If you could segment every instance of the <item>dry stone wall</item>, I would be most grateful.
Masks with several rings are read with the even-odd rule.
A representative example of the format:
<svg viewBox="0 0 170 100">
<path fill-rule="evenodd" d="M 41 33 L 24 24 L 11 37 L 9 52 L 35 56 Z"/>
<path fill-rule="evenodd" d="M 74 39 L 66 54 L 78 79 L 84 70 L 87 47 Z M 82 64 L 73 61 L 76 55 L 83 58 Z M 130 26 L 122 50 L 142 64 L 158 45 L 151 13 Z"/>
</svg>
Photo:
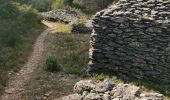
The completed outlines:
<svg viewBox="0 0 170 100">
<path fill-rule="evenodd" d="M 93 20 L 93 32 L 91 35 L 91 48 L 89 53 L 90 59 L 88 71 L 89 73 L 100 72 L 113 73 L 117 73 L 124 77 L 132 77 L 141 79 L 146 77 L 149 78 L 158 79 L 170 83 L 170 0 L 119 0 L 119 2 L 102 11 L 98 12 L 95 16 Z"/>
<path fill-rule="evenodd" d="M 47 12 L 43 12 L 39 14 L 45 19 L 43 20 L 46 20 L 54 22 L 58 22 L 68 24 L 72 22 L 78 20 L 76 19 L 80 18 L 80 15 L 73 11 L 70 11 L 62 9 L 58 9 L 50 11 Z"/>
</svg>

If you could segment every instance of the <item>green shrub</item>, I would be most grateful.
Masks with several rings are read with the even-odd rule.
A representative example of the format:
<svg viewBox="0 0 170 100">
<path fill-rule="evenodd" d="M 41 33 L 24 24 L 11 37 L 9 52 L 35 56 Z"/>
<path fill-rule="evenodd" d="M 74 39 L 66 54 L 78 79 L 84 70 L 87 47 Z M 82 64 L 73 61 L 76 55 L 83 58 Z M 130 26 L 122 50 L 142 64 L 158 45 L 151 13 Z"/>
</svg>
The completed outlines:
<svg viewBox="0 0 170 100">
<path fill-rule="evenodd" d="M 59 63 L 58 58 L 53 56 L 49 56 L 46 61 L 46 68 L 48 71 L 53 72 L 61 70 L 61 67 Z"/>
<path fill-rule="evenodd" d="M 7 61 L 8 63 L 8 59 L 7 54 L 3 53 L 0 51 L 0 70 L 6 70 L 6 66 L 5 68 Z"/>
<path fill-rule="evenodd" d="M 64 3 L 64 0 L 54 0 L 52 3 L 52 7 L 50 8 L 55 9 L 63 9 L 72 10 L 77 12 L 82 13 L 82 12 L 88 15 L 89 14 L 93 14 L 100 10 L 106 8 L 110 3 L 111 5 L 113 1 L 117 1 L 115 0 L 73 0 L 73 4 L 71 3 L 72 4 L 68 4 L 68 5 Z M 72 2 L 72 0 L 67 0 L 65 1 L 70 1 Z"/>
<path fill-rule="evenodd" d="M 73 47 L 74 48 L 76 44 L 76 43 L 73 37 L 69 36 L 68 36 L 64 38 L 64 41 L 67 46 L 71 48 Z"/>
<path fill-rule="evenodd" d="M 40 26 L 41 19 L 37 14 L 36 10 L 30 7 L 25 6 L 21 6 L 20 4 L 12 2 L 6 2 L 1 4 L 0 5 L 0 24 L 0 44 L 6 46 L 12 47 L 16 47 L 17 44 L 22 45 L 20 44 L 24 42 L 22 42 L 24 37 L 28 37 L 27 36 L 25 36 L 31 34 L 30 33 L 29 32 L 34 28 L 36 28 Z M 26 33 L 29 33 L 27 35 Z"/>
<path fill-rule="evenodd" d="M 0 4 L 0 11 L 1 15 L 0 13 L 0 18 L 8 19 L 11 18 L 15 19 L 19 13 L 18 14 L 17 7 L 9 1 L 5 2 L 4 0 L 4 2 Z"/>
<path fill-rule="evenodd" d="M 79 8 L 84 12 L 88 14 L 89 13 L 95 13 L 95 12 L 105 8 L 106 7 L 110 4 L 112 4 L 113 1 L 116 1 L 114 0 L 74 0 L 74 2 L 73 2 L 75 7 L 78 7 Z"/>
<path fill-rule="evenodd" d="M 22 4 L 30 5 L 34 8 L 41 12 L 43 12 L 51 10 L 52 1 L 54 0 L 14 0 L 21 3 Z"/>
<path fill-rule="evenodd" d="M 31 7 L 25 6 L 27 5 L 22 5 L 16 2 L 13 2 L 17 0 L 0 0 L 0 91 L 2 91 L 4 86 L 5 86 L 8 79 L 7 75 L 8 71 L 18 71 L 21 65 L 27 61 L 27 58 L 30 53 L 30 52 L 32 49 L 32 45 L 37 37 L 39 33 L 41 33 L 43 29 L 44 31 L 44 27 L 41 23 L 40 25 L 41 19 L 38 15 L 36 10 Z M 0 94 L 1 96 L 1 92 Z"/>
</svg>

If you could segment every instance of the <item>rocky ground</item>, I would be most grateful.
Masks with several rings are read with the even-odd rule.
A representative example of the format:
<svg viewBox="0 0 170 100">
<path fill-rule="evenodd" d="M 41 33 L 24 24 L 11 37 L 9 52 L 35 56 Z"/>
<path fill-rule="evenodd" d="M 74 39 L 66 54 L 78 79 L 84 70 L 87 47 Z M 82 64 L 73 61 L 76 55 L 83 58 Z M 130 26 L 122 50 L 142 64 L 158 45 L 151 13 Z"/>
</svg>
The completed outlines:
<svg viewBox="0 0 170 100">
<path fill-rule="evenodd" d="M 81 80 L 75 84 L 74 89 L 75 94 L 71 94 L 71 95 L 63 97 L 62 100 L 164 100 L 164 96 L 162 94 L 156 93 L 148 93 L 141 91 L 139 87 L 129 84 L 125 84 L 121 83 L 116 85 L 113 81 L 109 80 L 100 81 L 86 80 Z"/>
</svg>

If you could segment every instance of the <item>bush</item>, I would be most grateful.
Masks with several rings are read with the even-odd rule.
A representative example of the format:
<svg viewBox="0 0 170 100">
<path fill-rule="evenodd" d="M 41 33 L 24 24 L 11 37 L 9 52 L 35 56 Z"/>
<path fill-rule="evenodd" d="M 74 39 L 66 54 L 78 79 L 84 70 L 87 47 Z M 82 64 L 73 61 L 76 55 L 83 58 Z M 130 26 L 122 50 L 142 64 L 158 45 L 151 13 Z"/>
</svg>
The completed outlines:
<svg viewBox="0 0 170 100">
<path fill-rule="evenodd" d="M 72 0 L 54 0 L 52 4 L 52 9 L 63 9 L 72 10 L 80 13 L 82 12 L 86 14 L 93 14 L 100 10 L 105 8 L 106 7 L 110 4 L 112 4 L 113 1 L 118 1 L 116 0 L 73 0 L 73 5 L 72 3 L 67 5 L 64 1 L 68 1 L 72 2 Z"/>
<path fill-rule="evenodd" d="M 19 13 L 18 14 L 17 7 L 9 1 L 5 2 L 5 1 L 2 3 L 1 4 L 2 0 L 0 3 L 0 11 L 1 15 L 0 13 L 0 18 L 7 19 L 11 18 L 15 19 Z"/>
<path fill-rule="evenodd" d="M 25 37 L 28 37 L 25 35 L 30 35 L 25 33 L 28 33 L 33 29 L 38 27 L 39 28 L 41 20 L 41 19 L 37 14 L 36 10 L 30 7 L 25 6 L 21 6 L 20 4 L 12 2 L 6 2 L 1 4 L 0 5 L 0 13 L 3 13 L 1 14 L 0 15 L 0 44 L 6 46 L 12 47 L 16 47 L 17 44 L 19 44 L 23 43 L 23 40 L 21 40 Z"/>
<path fill-rule="evenodd" d="M 38 35 L 43 29 L 44 31 L 44 27 L 41 23 L 40 25 L 41 19 L 38 15 L 36 10 L 31 7 L 25 6 L 27 5 L 22 5 L 16 2 L 13 2 L 17 0 L 1 0 L 0 1 L 0 92 L 2 91 L 4 86 L 5 86 L 8 79 L 7 74 L 10 71 L 18 71 L 20 66 L 27 61 L 27 58 L 30 53 L 30 52 L 32 49 L 32 43 L 34 42 Z M 0 94 L 1 96 L 1 92 Z"/>
<path fill-rule="evenodd" d="M 6 53 L 3 52 L 3 54 L 0 50 L 0 70 L 6 70 L 6 66 L 5 68 L 7 61 L 8 63 L 8 58 Z"/>
<path fill-rule="evenodd" d="M 30 5 L 34 8 L 41 12 L 47 11 L 51 10 L 52 1 L 54 0 L 14 0 L 21 3 L 22 4 Z"/>
<path fill-rule="evenodd" d="M 79 7 L 83 12 L 88 13 L 95 13 L 95 12 L 105 8 L 106 7 L 110 4 L 112 4 L 113 1 L 116 1 L 114 0 L 74 0 L 74 6 Z"/>
<path fill-rule="evenodd" d="M 51 72 L 53 72 L 61 70 L 61 67 L 58 61 L 58 58 L 53 56 L 49 56 L 46 61 L 46 69 Z"/>
</svg>

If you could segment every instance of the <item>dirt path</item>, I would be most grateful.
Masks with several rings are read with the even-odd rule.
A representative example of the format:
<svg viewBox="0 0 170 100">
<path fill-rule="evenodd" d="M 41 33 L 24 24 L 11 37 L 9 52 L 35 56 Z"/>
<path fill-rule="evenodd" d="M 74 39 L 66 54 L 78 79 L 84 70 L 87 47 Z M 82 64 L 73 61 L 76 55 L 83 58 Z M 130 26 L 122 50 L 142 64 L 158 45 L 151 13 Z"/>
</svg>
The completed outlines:
<svg viewBox="0 0 170 100">
<path fill-rule="evenodd" d="M 24 85 L 32 78 L 32 74 L 36 69 L 40 63 L 41 61 L 42 56 L 44 49 L 44 43 L 43 45 L 46 35 L 47 35 L 49 31 L 53 29 L 52 26 L 48 26 L 50 27 L 40 34 L 40 35 L 37 39 L 34 45 L 33 50 L 33 51 L 27 62 L 21 69 L 18 73 L 17 73 L 10 79 L 8 84 L 6 88 L 5 89 L 5 93 L 2 95 L 1 100 L 20 100 L 21 94 L 24 90 Z"/>
</svg>

